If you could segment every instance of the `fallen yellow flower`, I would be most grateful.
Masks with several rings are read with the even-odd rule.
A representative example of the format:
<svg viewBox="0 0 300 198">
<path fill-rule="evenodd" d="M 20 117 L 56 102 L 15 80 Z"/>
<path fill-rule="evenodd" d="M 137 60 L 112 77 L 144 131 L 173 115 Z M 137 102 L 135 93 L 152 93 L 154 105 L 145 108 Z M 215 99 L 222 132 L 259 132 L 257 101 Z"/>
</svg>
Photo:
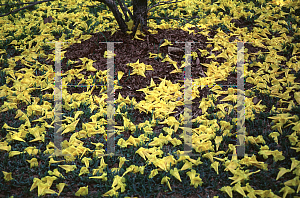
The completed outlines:
<svg viewBox="0 0 300 198">
<path fill-rule="evenodd" d="M 232 187 L 229 186 L 225 186 L 220 189 L 222 192 L 226 192 L 231 198 L 233 198 L 232 191 Z"/>
<path fill-rule="evenodd" d="M 214 167 L 214 171 L 215 170 L 217 174 L 219 174 L 218 170 L 219 162 L 216 161 L 212 163 L 211 166 L 213 169 Z"/>
<path fill-rule="evenodd" d="M 56 188 L 60 191 L 57 193 L 59 197 L 59 195 L 60 195 L 64 188 L 67 184 L 63 183 L 58 183 L 60 184 L 56 184 Z"/>
<path fill-rule="evenodd" d="M 169 42 L 167 39 L 164 39 L 165 42 L 159 46 L 161 47 L 169 45 L 173 45 L 170 40 Z"/>
<path fill-rule="evenodd" d="M 38 165 L 38 162 L 36 158 L 32 158 L 31 160 L 26 160 L 29 164 L 30 162 L 30 168 L 35 167 L 39 166 Z"/>
<path fill-rule="evenodd" d="M 246 195 L 242 187 L 241 186 L 240 182 L 236 183 L 234 187 L 231 189 L 241 194 L 242 195 L 244 196 L 242 197 L 246 197 Z"/>
<path fill-rule="evenodd" d="M 183 181 L 181 179 L 177 168 L 172 169 L 170 170 L 170 174 L 172 175 L 181 182 Z"/>
<path fill-rule="evenodd" d="M 80 188 L 75 194 L 75 196 L 84 196 L 88 195 L 88 186 L 84 187 L 80 187 Z"/>
<path fill-rule="evenodd" d="M 53 156 L 48 157 L 50 158 L 49 163 L 49 168 L 52 163 L 57 163 L 65 161 L 66 160 L 55 161 L 53 158 Z"/>
<path fill-rule="evenodd" d="M 81 167 L 81 168 L 80 172 L 78 176 L 80 176 L 84 174 L 89 174 L 90 173 L 87 167 Z"/>
<path fill-rule="evenodd" d="M 285 198 L 287 195 L 288 194 L 296 193 L 294 192 L 296 191 L 291 188 L 287 186 L 283 187 L 279 192 L 283 192 L 283 198 Z"/>
<path fill-rule="evenodd" d="M 201 178 L 199 176 L 201 175 L 198 173 L 196 173 L 196 171 L 192 169 L 192 170 L 186 173 L 190 178 L 191 182 L 191 185 L 194 185 L 195 188 L 199 187 L 198 186 L 198 185 L 202 186 L 203 183 Z"/>
<path fill-rule="evenodd" d="M 167 183 L 167 184 L 169 188 L 171 192 L 172 190 L 172 189 L 169 182 L 170 178 L 166 176 L 162 178 L 161 183 L 162 184 Z"/>
<path fill-rule="evenodd" d="M 279 168 L 280 171 L 278 173 L 276 180 L 277 180 L 286 173 L 289 172 L 290 172 L 292 171 L 285 168 Z"/>
<path fill-rule="evenodd" d="M 101 195 L 104 197 L 109 196 L 110 197 L 114 197 L 114 196 L 118 197 L 119 196 L 119 192 L 117 192 L 114 188 L 110 190 L 104 194 Z"/>
<path fill-rule="evenodd" d="M 66 178 L 57 170 L 59 169 L 54 169 L 53 171 L 49 170 L 48 173 L 49 175 L 53 175 L 57 177 L 59 177 Z"/>
<path fill-rule="evenodd" d="M 12 173 L 11 172 L 7 172 L 3 171 L 1 172 L 5 175 L 4 176 L 5 181 L 9 181 L 13 180 L 12 175 Z"/>
<path fill-rule="evenodd" d="M 73 171 L 78 168 L 75 166 L 77 165 L 57 165 L 60 167 L 64 169 L 65 171 L 66 169 L 66 173 Z"/>
<path fill-rule="evenodd" d="M 12 157 L 16 155 L 19 155 L 24 152 L 16 151 L 10 151 L 9 153 L 9 157 Z"/>
</svg>

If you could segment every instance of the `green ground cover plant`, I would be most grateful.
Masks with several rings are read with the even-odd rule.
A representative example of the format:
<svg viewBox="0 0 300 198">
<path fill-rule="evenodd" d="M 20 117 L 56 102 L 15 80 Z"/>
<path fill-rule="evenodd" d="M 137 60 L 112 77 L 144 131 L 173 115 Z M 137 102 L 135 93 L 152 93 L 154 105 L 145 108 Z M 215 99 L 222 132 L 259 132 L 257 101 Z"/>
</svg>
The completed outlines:
<svg viewBox="0 0 300 198">
<path fill-rule="evenodd" d="M 112 14 L 103 3 L 91 1 L 69 1 L 46 2 L 0 18 L 0 105 L 0 197 L 7 197 L 157 197 L 249 197 L 272 197 L 295 198 L 300 197 L 300 145 L 299 141 L 300 129 L 300 42 L 299 1 L 266 0 L 250 1 L 207 1 L 191 0 L 155 7 L 148 14 L 148 33 L 138 30 L 134 38 L 120 32 Z M 192 78 L 195 85 L 192 90 L 192 153 L 200 156 L 178 156 L 184 149 L 184 90 L 185 56 L 184 45 L 174 41 L 194 41 L 191 54 Z M 244 64 L 245 112 L 245 157 L 229 156 L 237 151 L 237 136 L 236 88 L 237 80 L 237 44 L 238 40 L 245 42 Z M 115 46 L 114 56 L 115 110 L 115 150 L 117 155 L 107 156 L 107 57 L 112 55 L 107 49 L 107 42 L 118 41 L 124 42 Z M 62 120 L 61 151 L 68 156 L 55 156 L 54 108 L 55 44 L 49 41 L 69 42 L 62 45 L 61 69 L 62 77 Z M 6 13 L 13 9 L 18 9 L 21 5 L 0 5 L 1 13 Z M 133 25 L 131 20 L 127 25 L 132 31 Z M 126 1 L 129 9 L 133 9 L 130 1 Z M 156 4 L 155 0 L 148 3 Z"/>
</svg>

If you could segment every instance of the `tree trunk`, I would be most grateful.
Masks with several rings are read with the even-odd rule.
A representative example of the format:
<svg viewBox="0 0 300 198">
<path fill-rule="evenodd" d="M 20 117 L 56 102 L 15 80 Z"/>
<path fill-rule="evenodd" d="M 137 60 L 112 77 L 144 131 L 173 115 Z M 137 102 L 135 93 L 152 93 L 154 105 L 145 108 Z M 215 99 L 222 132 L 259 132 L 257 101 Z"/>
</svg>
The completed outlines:
<svg viewBox="0 0 300 198">
<path fill-rule="evenodd" d="M 122 15 L 119 11 L 117 6 L 113 0 L 97 0 L 101 2 L 102 2 L 108 6 L 111 11 L 112 11 L 114 16 L 117 21 L 118 24 L 120 28 L 123 33 L 127 33 L 125 32 L 128 31 L 128 28 L 123 18 L 122 19 Z"/>
<path fill-rule="evenodd" d="M 142 29 L 147 29 L 147 0 L 132 0 L 133 4 L 133 19 L 135 23 L 133 24 L 138 24 L 139 21 Z"/>
</svg>

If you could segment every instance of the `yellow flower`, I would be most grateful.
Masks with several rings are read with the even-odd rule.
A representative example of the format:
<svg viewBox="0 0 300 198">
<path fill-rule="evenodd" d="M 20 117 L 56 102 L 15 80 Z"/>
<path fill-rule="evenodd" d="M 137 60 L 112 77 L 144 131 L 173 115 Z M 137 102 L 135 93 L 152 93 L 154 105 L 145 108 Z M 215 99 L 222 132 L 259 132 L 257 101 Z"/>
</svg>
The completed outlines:
<svg viewBox="0 0 300 198">
<path fill-rule="evenodd" d="M 118 80 L 120 80 L 124 74 L 124 72 L 120 71 L 118 71 Z"/>
<path fill-rule="evenodd" d="M 102 195 L 102 197 L 108 196 L 112 197 L 116 196 L 117 198 L 119 196 L 119 192 L 117 192 L 114 188 L 110 190 L 109 191 Z"/>
<path fill-rule="evenodd" d="M 279 168 L 280 170 L 278 173 L 276 180 L 277 180 L 286 173 L 289 172 L 290 172 L 292 171 L 285 168 Z"/>
<path fill-rule="evenodd" d="M 10 171 L 9 173 L 4 171 L 1 172 L 3 172 L 5 181 L 9 181 L 13 180 L 12 175 L 12 174 Z"/>
<path fill-rule="evenodd" d="M 258 154 L 263 155 L 264 159 L 267 159 L 269 155 L 272 155 L 272 151 L 268 150 L 270 148 L 266 149 L 263 149 L 263 145 L 261 149 L 258 153 Z"/>
<path fill-rule="evenodd" d="M 23 152 L 17 151 L 10 151 L 9 153 L 9 157 L 12 157 L 16 155 L 19 155 Z"/>
<path fill-rule="evenodd" d="M 126 179 L 122 176 L 123 177 L 121 177 L 117 175 L 116 175 L 113 182 L 112 187 L 113 188 L 116 190 L 119 190 L 117 189 L 121 188 L 121 192 L 124 192 L 125 191 L 126 183 L 125 185 Z M 124 174 L 125 174 L 124 172 L 123 176 Z"/>
<path fill-rule="evenodd" d="M 0 150 L 4 150 L 8 152 L 11 150 L 11 145 L 9 145 L 9 147 L 7 142 L 0 142 Z M 6 122 L 3 126 L 3 129 L 5 124 L 6 126 Z"/>
<path fill-rule="evenodd" d="M 171 59 L 168 55 L 167 53 L 166 57 L 160 62 L 164 62 L 168 61 L 171 65 L 172 63 L 174 67 L 178 70 L 177 63 L 176 61 L 171 60 Z"/>
<path fill-rule="evenodd" d="M 165 42 L 163 44 L 162 43 L 160 47 L 166 46 L 169 45 L 173 45 L 170 40 L 169 42 L 167 39 L 164 39 Z"/>
<path fill-rule="evenodd" d="M 179 123 L 180 124 L 173 116 L 168 117 L 166 120 L 165 120 L 162 122 L 158 122 L 161 124 L 166 124 L 172 127 L 174 126 L 174 130 L 176 133 L 179 127 Z"/>
<path fill-rule="evenodd" d="M 296 176 L 296 177 L 292 179 L 285 182 L 284 181 L 284 185 L 289 186 L 295 186 L 300 185 L 299 176 Z M 298 189 L 297 194 L 299 190 L 300 189 Z"/>
<path fill-rule="evenodd" d="M 278 145 L 278 136 L 281 135 L 277 132 L 273 132 L 269 134 L 269 136 L 270 138 L 271 136 Z"/>
<path fill-rule="evenodd" d="M 39 149 L 38 149 L 34 146 L 29 146 L 31 147 L 26 147 L 28 148 L 24 149 L 24 152 L 26 152 L 30 155 L 36 155 L 41 152 L 40 151 Z"/>
<path fill-rule="evenodd" d="M 144 77 L 146 77 L 144 73 L 147 70 L 153 70 L 152 66 L 150 65 L 146 65 L 143 63 L 139 63 L 139 58 L 136 63 L 128 63 L 127 65 L 131 66 L 133 69 L 133 73 L 129 74 L 131 75 L 138 74 Z"/>
<path fill-rule="evenodd" d="M 298 143 L 298 139 L 297 134 L 296 132 L 295 132 L 290 135 L 285 136 L 288 137 L 290 142 L 292 146 L 296 145 Z"/>
<path fill-rule="evenodd" d="M 39 178 L 34 178 L 33 181 L 33 183 L 30 190 L 31 191 L 36 188 L 39 183 L 42 182 Z"/>
<path fill-rule="evenodd" d="M 84 187 L 80 187 L 80 188 L 75 194 L 75 196 L 86 196 L 88 193 L 88 186 Z"/>
<path fill-rule="evenodd" d="M 181 169 L 182 171 L 187 169 L 191 169 L 192 167 L 192 163 L 187 161 L 186 161 L 182 168 Z"/>
<path fill-rule="evenodd" d="M 66 184 L 64 183 L 58 183 L 60 184 L 56 184 L 56 188 L 59 190 L 58 195 L 59 196 L 60 195 L 64 188 L 65 185 L 66 187 Z"/>
<path fill-rule="evenodd" d="M 162 184 L 167 183 L 168 186 L 171 191 L 172 191 L 172 189 L 169 182 L 170 178 L 166 176 L 162 178 L 161 183 Z"/>
<path fill-rule="evenodd" d="M 85 165 L 88 169 L 89 165 L 89 162 L 93 160 L 90 158 L 88 158 L 84 157 L 81 161 L 81 162 L 86 164 Z"/>
<path fill-rule="evenodd" d="M 219 146 L 223 139 L 223 137 L 221 136 L 216 136 L 215 138 L 216 150 L 218 151 Z"/>
<path fill-rule="evenodd" d="M 294 95 L 294 97 L 298 104 L 300 104 L 300 92 L 295 92 Z M 298 65 L 299 65 L 299 64 L 298 63 Z"/>
<path fill-rule="evenodd" d="M 38 166 L 38 162 L 36 158 L 32 158 L 31 160 L 26 160 L 29 164 L 30 162 L 30 168 Z"/>
<path fill-rule="evenodd" d="M 64 134 L 70 132 L 75 131 L 76 127 L 76 126 L 78 123 L 80 119 L 79 119 L 75 121 L 74 122 L 67 126 L 66 126 L 65 130 L 60 134 Z"/>
<path fill-rule="evenodd" d="M 81 175 L 90 173 L 87 167 L 82 167 L 80 171 L 79 176 L 81 176 Z"/>
<path fill-rule="evenodd" d="M 279 192 L 284 192 L 283 197 L 284 198 L 288 195 L 286 194 L 290 194 L 295 193 L 295 192 L 296 191 L 291 188 L 287 186 L 283 187 Z"/>
<path fill-rule="evenodd" d="M 64 169 L 65 171 L 66 169 L 66 173 L 73 171 L 78 168 L 75 166 L 77 165 L 57 165 L 60 167 Z"/>
<path fill-rule="evenodd" d="M 56 192 L 50 189 L 51 185 L 52 185 L 53 181 L 57 179 L 55 176 L 49 177 L 51 176 L 47 176 L 41 179 L 43 180 L 38 179 L 40 178 L 35 178 L 33 179 L 33 183 L 30 190 L 31 191 L 37 187 L 38 187 L 38 196 L 42 196 L 46 194 L 57 194 Z"/>
<path fill-rule="evenodd" d="M 133 25 L 134 21 L 132 20 L 128 21 L 130 22 L 124 22 L 126 23 L 128 28 L 130 31 L 130 33 L 133 28 Z"/>
<path fill-rule="evenodd" d="M 49 162 L 49 168 L 52 163 L 57 163 L 65 161 L 66 160 L 55 161 L 53 158 L 53 156 L 51 156 Z"/>
<path fill-rule="evenodd" d="M 276 121 L 274 122 L 278 124 L 274 125 L 272 128 L 272 129 L 277 128 L 278 128 L 279 132 L 282 133 L 281 127 L 289 120 L 294 117 L 287 117 L 291 115 L 288 113 L 285 114 L 278 114 L 277 116 L 267 117 Z M 280 123 L 277 123 L 278 121 Z"/>
<path fill-rule="evenodd" d="M 198 173 L 196 173 L 196 171 L 192 169 L 192 170 L 186 173 L 190 178 L 191 182 L 191 185 L 194 185 L 195 188 L 199 187 L 198 186 L 198 185 L 202 186 L 203 183 L 201 178 L 199 176 L 201 175 Z"/>
<path fill-rule="evenodd" d="M 42 196 L 46 194 L 48 191 L 46 190 L 50 190 L 50 186 L 51 187 L 48 183 L 39 182 L 41 183 L 38 183 L 38 196 Z M 48 194 L 52 194 L 54 193 L 50 193 Z M 52 191 L 55 193 L 57 192 Z"/>
<path fill-rule="evenodd" d="M 279 159 L 281 161 L 285 159 L 286 158 L 282 155 L 282 151 L 281 151 L 276 150 L 272 152 L 273 158 L 276 163 Z"/>
<path fill-rule="evenodd" d="M 120 169 L 123 165 L 125 161 L 130 161 L 125 159 L 127 158 L 123 157 L 118 157 L 120 162 L 119 163 L 119 167 Z"/>
<path fill-rule="evenodd" d="M 107 176 L 106 178 L 107 174 L 108 173 L 104 173 L 100 176 L 93 176 L 88 178 L 93 179 L 102 179 L 102 181 L 107 181 Z M 93 175 L 97 174 L 95 172 L 95 171 L 99 171 L 99 169 L 97 170 L 98 169 L 93 169 Z"/>
<path fill-rule="evenodd" d="M 158 174 L 158 170 L 157 169 L 153 169 L 155 170 L 152 170 L 149 176 L 149 178 L 153 178 L 154 176 Z"/>
<path fill-rule="evenodd" d="M 134 38 L 136 39 L 144 41 L 144 40 L 138 37 L 138 35 L 142 35 L 145 36 L 145 34 L 144 34 L 139 30 L 141 29 L 138 29 L 135 35 L 136 36 L 132 39 L 130 40 L 134 40 Z"/>
<path fill-rule="evenodd" d="M 174 168 L 174 171 L 172 168 L 170 171 L 171 176 L 172 175 L 181 182 L 183 181 L 181 179 L 178 171 L 177 168 Z"/>
<path fill-rule="evenodd" d="M 222 192 L 226 192 L 231 198 L 233 198 L 232 191 L 232 187 L 229 186 L 225 186 L 220 189 Z"/>
<path fill-rule="evenodd" d="M 53 175 L 57 177 L 59 177 L 66 178 L 56 169 L 52 170 L 54 171 L 49 170 L 48 173 L 49 175 Z"/>
<path fill-rule="evenodd" d="M 230 170 L 230 171 L 234 170 L 239 166 L 237 162 L 235 160 L 233 161 L 229 161 L 229 160 L 225 162 L 225 164 L 226 168 L 223 170 L 227 171 Z"/>
<path fill-rule="evenodd" d="M 95 61 L 89 61 L 86 65 L 87 71 L 97 71 L 97 69 L 93 67 L 93 62 Z"/>
<path fill-rule="evenodd" d="M 204 158 L 208 158 L 212 163 L 214 162 L 212 153 L 207 153 L 203 155 Z"/>
<path fill-rule="evenodd" d="M 291 167 L 290 171 L 291 169 L 291 171 L 295 168 L 300 165 L 300 161 L 299 161 L 294 158 L 290 158 L 292 162 Z"/>
<path fill-rule="evenodd" d="M 241 186 L 240 182 L 236 183 L 234 187 L 232 189 L 237 192 L 241 194 L 242 195 L 244 196 L 242 197 L 246 197 L 246 195 L 242 187 Z"/>
<path fill-rule="evenodd" d="M 235 170 L 231 170 L 231 171 L 234 175 L 234 177 L 230 177 L 228 178 L 235 181 L 231 183 L 231 185 L 238 182 L 246 180 L 248 180 L 248 177 L 253 174 L 256 173 L 260 172 L 260 170 L 250 173 L 249 174 L 249 170 L 244 171 L 239 169 Z"/>
<path fill-rule="evenodd" d="M 57 179 L 57 177 L 53 176 L 46 176 L 40 180 L 43 182 L 49 184 L 50 188 L 52 185 L 53 181 Z"/>
<path fill-rule="evenodd" d="M 145 160 L 146 160 L 145 156 L 146 150 L 145 148 L 141 147 L 134 153 L 140 154 L 139 155 Z"/>
<path fill-rule="evenodd" d="M 218 170 L 219 162 L 216 161 L 211 164 L 212 169 L 213 167 L 214 169 L 217 173 L 218 174 L 219 174 Z"/>
<path fill-rule="evenodd" d="M 155 58 L 159 55 L 149 52 L 150 55 L 149 58 Z"/>
</svg>

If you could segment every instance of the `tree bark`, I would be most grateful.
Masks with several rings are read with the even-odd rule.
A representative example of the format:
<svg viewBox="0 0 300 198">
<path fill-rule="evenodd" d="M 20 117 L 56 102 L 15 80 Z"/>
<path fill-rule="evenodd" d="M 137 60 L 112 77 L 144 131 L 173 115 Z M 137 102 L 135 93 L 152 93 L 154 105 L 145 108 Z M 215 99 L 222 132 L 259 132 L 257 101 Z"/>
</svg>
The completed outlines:
<svg viewBox="0 0 300 198">
<path fill-rule="evenodd" d="M 122 15 L 119 11 L 117 6 L 113 0 L 96 0 L 102 2 L 108 6 L 111 11 L 112 11 L 114 16 L 117 21 L 118 24 L 120 28 L 123 33 L 127 33 L 125 32 L 128 31 L 127 25 L 126 24 L 123 18 L 122 19 Z"/>
<path fill-rule="evenodd" d="M 136 21 L 140 20 L 141 26 L 141 27 L 146 29 L 147 25 L 147 0 L 132 0 L 133 4 L 133 15 L 134 21 Z"/>
<path fill-rule="evenodd" d="M 133 4 L 133 18 L 135 27 L 134 27 L 133 31 L 132 36 L 135 37 L 136 32 L 139 25 L 140 23 L 141 25 L 141 30 L 146 31 L 147 31 L 148 27 L 147 26 L 147 0 L 132 0 Z"/>
<path fill-rule="evenodd" d="M 141 30 L 147 34 L 148 30 L 147 21 L 147 15 L 148 11 L 154 7 L 161 5 L 178 2 L 178 0 L 174 1 L 176 2 L 168 1 L 160 2 L 148 8 L 147 1 L 148 0 L 132 0 L 133 6 L 133 15 L 130 11 L 125 4 L 125 0 L 117 0 L 125 17 L 126 22 L 130 21 L 127 15 L 127 12 L 133 20 L 135 26 L 132 33 L 133 37 L 134 37 L 138 27 L 140 23 L 141 25 Z M 118 8 L 116 4 L 116 0 L 95 0 L 103 3 L 108 6 L 111 11 L 112 11 L 115 18 L 122 32 L 125 33 L 128 31 L 128 27 L 124 20 L 122 16 L 124 16 L 120 13 Z M 23 4 L 30 4 L 30 5 L 11 11 L 10 12 L 3 15 L 0 15 L 0 17 L 6 16 L 19 11 L 33 6 L 45 2 L 54 1 L 56 0 L 43 0 L 41 1 L 25 3 L 20 3 Z M 3 5 L 7 5 L 5 4 L 0 4 Z"/>
<path fill-rule="evenodd" d="M 120 1 L 122 0 L 117 0 L 122 10 L 124 15 L 125 15 L 125 21 L 128 22 L 129 22 L 129 19 L 127 13 L 128 11 L 128 13 L 133 20 L 133 16 L 129 9 L 127 7 L 124 1 L 125 0 Z"/>
</svg>

